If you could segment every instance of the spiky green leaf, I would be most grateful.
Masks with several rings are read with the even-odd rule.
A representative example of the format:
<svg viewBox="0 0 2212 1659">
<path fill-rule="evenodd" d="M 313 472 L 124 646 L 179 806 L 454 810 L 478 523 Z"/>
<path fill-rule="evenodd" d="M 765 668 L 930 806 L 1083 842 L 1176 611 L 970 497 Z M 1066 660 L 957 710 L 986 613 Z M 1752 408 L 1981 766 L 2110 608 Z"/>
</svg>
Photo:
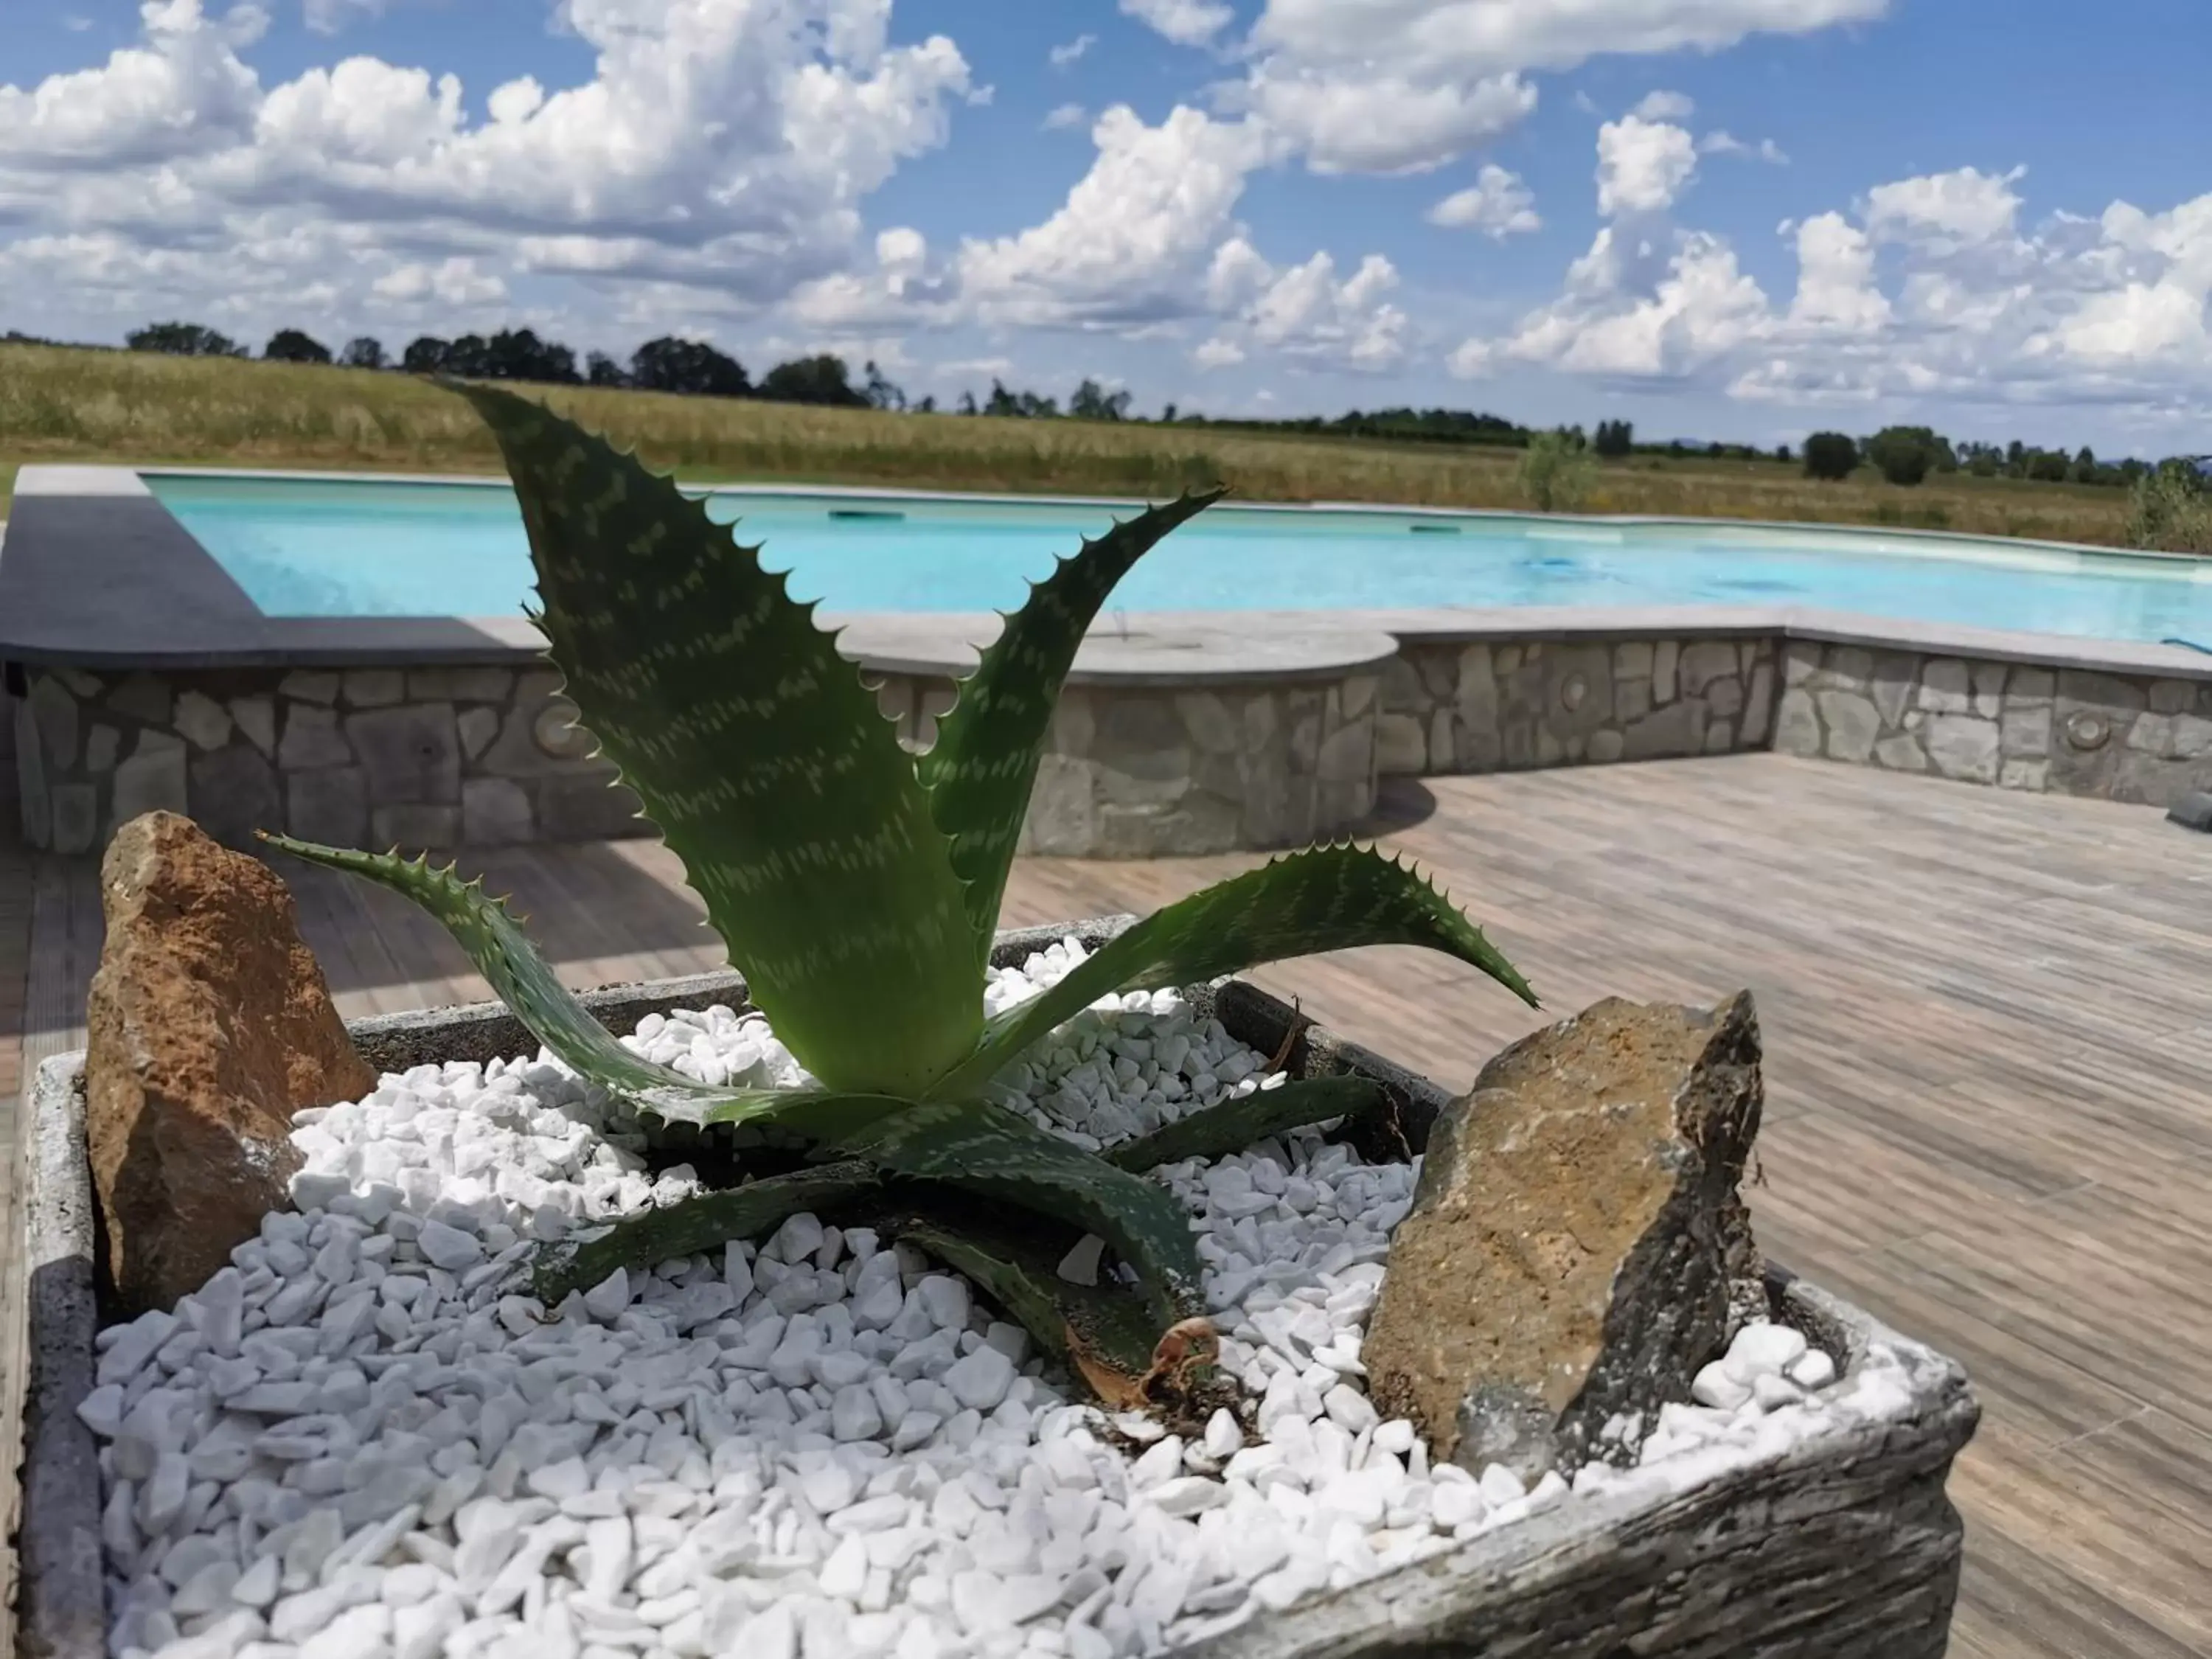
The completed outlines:
<svg viewBox="0 0 2212 1659">
<path fill-rule="evenodd" d="M 830 1088 L 921 1091 L 973 1046 L 982 1015 L 963 887 L 908 757 L 852 663 L 747 547 L 667 479 L 538 404 L 493 387 L 457 386 L 493 430 L 514 481 L 535 566 L 549 651 L 582 719 L 679 858 L 754 998 L 790 1051 Z"/>
<path fill-rule="evenodd" d="M 896 1112 L 870 1112 L 864 1104 L 829 1100 L 790 1122 L 828 1147 L 876 1164 L 887 1174 L 937 1182 L 1080 1225 L 1104 1239 L 1137 1273 L 1163 1329 L 1197 1307 L 1202 1280 L 1188 1212 L 1165 1188 L 1054 1135 L 1006 1109 L 983 1101 L 916 1102 Z"/>
<path fill-rule="evenodd" d="M 849 1161 L 758 1180 L 737 1188 L 698 1195 L 623 1218 L 593 1237 L 547 1247 L 538 1254 L 532 1273 L 534 1292 L 550 1306 L 573 1291 L 596 1285 L 619 1268 L 641 1272 L 669 1260 L 717 1251 L 729 1240 L 753 1238 L 795 1214 L 852 1204 L 881 1190 L 877 1171 L 865 1164 Z"/>
<path fill-rule="evenodd" d="M 1032 1042 L 1103 995 L 1125 990 L 1194 984 L 1269 962 L 1349 948 L 1395 944 L 1438 949 L 1480 969 L 1533 1006 L 1537 1000 L 1520 975 L 1473 924 L 1422 876 L 1370 848 L 1339 844 L 1290 854 L 1160 910 L 1112 939 L 1055 985 L 990 1022 L 979 1049 L 932 1092 L 949 1097 L 978 1090 Z"/>
<path fill-rule="evenodd" d="M 1062 560 L 983 653 L 978 670 L 960 686 L 955 707 L 939 720 L 935 745 L 918 763 L 936 823 L 951 842 L 953 867 L 967 885 L 967 907 L 980 966 L 991 947 L 1005 887 L 1056 702 L 1085 633 L 1114 587 L 1137 560 L 1173 530 L 1220 498 L 1218 488 L 1148 509 Z"/>
<path fill-rule="evenodd" d="M 1193 1158 L 1210 1159 L 1237 1152 L 1269 1136 L 1340 1118 L 1357 1116 L 1380 1107 L 1385 1097 L 1380 1085 L 1364 1078 L 1339 1076 L 1293 1081 L 1224 1101 L 1162 1127 L 1152 1133 L 1108 1148 L 1105 1156 L 1120 1167 L 1137 1172 Z"/>
<path fill-rule="evenodd" d="M 957 1227 L 931 1219 L 902 1223 L 896 1236 L 969 1278 L 1033 1336 L 1043 1349 L 1068 1361 L 1080 1374 L 1095 1377 L 1102 1368 L 1133 1386 L 1149 1367 L 1160 1332 L 1140 1299 L 1111 1285 L 1085 1286 L 1060 1279 L 1049 1253 L 1010 1229 L 985 1233 L 970 1225 Z"/>
<path fill-rule="evenodd" d="M 500 900 L 485 894 L 479 881 L 464 883 L 453 866 L 434 867 L 424 856 L 415 859 L 337 848 L 264 832 L 265 843 L 305 860 L 366 878 L 407 896 L 443 925 L 498 996 L 539 1042 L 586 1080 L 656 1115 L 684 1121 L 738 1123 L 773 1115 L 805 1097 L 789 1090 L 708 1085 L 630 1052 L 599 1023 L 565 988 Z"/>
</svg>

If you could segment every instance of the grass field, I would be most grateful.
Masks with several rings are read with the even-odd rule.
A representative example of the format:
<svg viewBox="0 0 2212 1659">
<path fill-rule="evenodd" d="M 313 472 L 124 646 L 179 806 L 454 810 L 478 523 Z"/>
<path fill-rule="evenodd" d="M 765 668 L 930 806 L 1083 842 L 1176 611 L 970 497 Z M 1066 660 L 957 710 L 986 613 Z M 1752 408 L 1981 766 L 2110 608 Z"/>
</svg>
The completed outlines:
<svg viewBox="0 0 2212 1659">
<path fill-rule="evenodd" d="M 689 479 L 1159 496 L 1218 479 L 1250 501 L 1358 501 L 1464 507 L 1522 508 L 1515 452 L 1334 438 L 1240 434 L 1188 427 L 892 414 L 569 387 L 543 387 L 532 393 Z M 0 345 L 0 516 L 21 463 L 58 461 L 474 472 L 501 470 L 485 431 L 458 399 L 404 375 L 332 368 L 57 348 Z M 1975 533 L 2118 544 L 2128 500 L 2119 489 L 1941 475 L 1912 489 L 1889 486 L 1868 470 L 1841 483 L 1815 483 L 1785 464 L 1638 456 L 1600 465 L 1586 511 L 1939 527 Z"/>
</svg>

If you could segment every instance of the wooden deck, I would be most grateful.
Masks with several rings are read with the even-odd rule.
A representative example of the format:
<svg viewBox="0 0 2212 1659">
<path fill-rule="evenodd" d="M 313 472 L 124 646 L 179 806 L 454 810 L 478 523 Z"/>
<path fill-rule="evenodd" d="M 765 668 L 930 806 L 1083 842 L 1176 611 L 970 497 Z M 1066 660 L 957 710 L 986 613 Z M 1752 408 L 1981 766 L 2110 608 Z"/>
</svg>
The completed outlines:
<svg viewBox="0 0 2212 1659">
<path fill-rule="evenodd" d="M 1763 756 L 1436 781 L 1389 791 L 1388 841 L 1430 865 L 1563 1014 L 1607 994 L 1705 1002 L 1747 984 L 1759 1000 L 1771 1096 L 1754 1204 L 1762 1243 L 1778 1257 L 1965 1362 L 1987 1413 L 1951 1485 L 1971 1531 L 1954 1656 L 2212 1656 L 2212 846 L 2145 809 L 2036 797 Z M 658 847 L 621 843 L 465 859 L 516 894 L 538 938 L 578 986 L 696 970 L 721 959 Z M 1371 951 L 1261 974 L 1324 1020 L 1455 1085 L 1536 1018 L 1458 964 L 1413 951 Z M 94 871 L 0 852 L 0 1093 L 11 1086 L 10 1022 L 20 1017 L 24 1065 L 72 1046 L 100 929 Z M 349 1015 L 483 995 L 445 937 L 405 904 L 359 884 L 291 867 L 305 929 Z M 1010 924 L 1153 907 L 1245 862 L 1211 860 L 1126 865 L 1033 862 L 1019 869 L 1007 902 Z M 25 884 L 31 889 L 27 983 L 21 974 Z"/>
</svg>

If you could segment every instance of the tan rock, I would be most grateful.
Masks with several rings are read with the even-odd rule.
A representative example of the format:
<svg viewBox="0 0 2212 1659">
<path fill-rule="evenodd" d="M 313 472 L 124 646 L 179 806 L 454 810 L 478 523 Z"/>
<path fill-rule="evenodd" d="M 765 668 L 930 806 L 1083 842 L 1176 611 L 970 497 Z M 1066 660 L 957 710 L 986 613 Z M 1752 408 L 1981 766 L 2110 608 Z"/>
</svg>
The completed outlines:
<svg viewBox="0 0 2212 1659">
<path fill-rule="evenodd" d="M 1362 1353 L 1376 1405 L 1420 1426 L 1437 1455 L 1474 1470 L 1500 1462 L 1528 1478 L 1603 1455 L 1599 1433 L 1615 1414 L 1641 1413 L 1647 1427 L 1663 1402 L 1687 1400 L 1696 1370 L 1723 1351 L 1735 1328 L 1766 1308 L 1760 1267 L 1738 1185 L 1759 1125 L 1763 1097 L 1757 1022 L 1748 993 L 1711 1012 L 1609 1000 L 1511 1047 L 1486 1064 L 1471 1093 L 1440 1116 L 1431 1133 L 1414 1205 L 1394 1236 L 1384 1285 Z"/>
<path fill-rule="evenodd" d="M 253 858 L 222 848 L 187 818 L 160 811 L 133 819 L 118 830 L 101 865 L 106 938 L 88 1000 L 86 1074 L 89 1148 L 115 1296 L 123 1312 L 169 1305 L 225 1264 L 231 1249 L 257 1231 L 263 1214 L 287 1204 L 286 1184 L 298 1161 L 287 1136 L 294 1110 L 366 1095 L 376 1079 L 352 1048 L 314 957 L 299 938 L 293 898 L 279 878 Z"/>
</svg>

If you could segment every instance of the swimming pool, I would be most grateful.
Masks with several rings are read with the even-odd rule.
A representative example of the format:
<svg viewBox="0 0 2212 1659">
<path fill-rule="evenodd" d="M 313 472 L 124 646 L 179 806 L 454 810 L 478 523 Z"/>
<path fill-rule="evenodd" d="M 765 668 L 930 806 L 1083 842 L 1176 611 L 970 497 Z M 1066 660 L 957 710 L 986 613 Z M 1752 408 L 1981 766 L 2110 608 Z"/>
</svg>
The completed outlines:
<svg viewBox="0 0 2212 1659">
<path fill-rule="evenodd" d="M 1184 527 L 1140 563 L 1115 593 L 1114 606 L 1127 611 L 1722 604 L 1796 605 L 1929 623 L 2147 642 L 2178 637 L 2212 642 L 2212 564 L 1931 536 L 1680 522 L 1608 522 L 1498 515 L 1222 507 Z M 532 585 L 526 540 L 512 492 L 501 485 L 203 475 L 146 472 L 153 494 L 270 617 L 507 617 L 520 612 Z M 793 572 L 792 591 L 833 612 L 973 612 L 1013 607 L 1057 556 L 1131 509 L 1103 504 L 805 492 L 707 491 L 710 513 L 765 546 L 764 562 Z"/>
</svg>

